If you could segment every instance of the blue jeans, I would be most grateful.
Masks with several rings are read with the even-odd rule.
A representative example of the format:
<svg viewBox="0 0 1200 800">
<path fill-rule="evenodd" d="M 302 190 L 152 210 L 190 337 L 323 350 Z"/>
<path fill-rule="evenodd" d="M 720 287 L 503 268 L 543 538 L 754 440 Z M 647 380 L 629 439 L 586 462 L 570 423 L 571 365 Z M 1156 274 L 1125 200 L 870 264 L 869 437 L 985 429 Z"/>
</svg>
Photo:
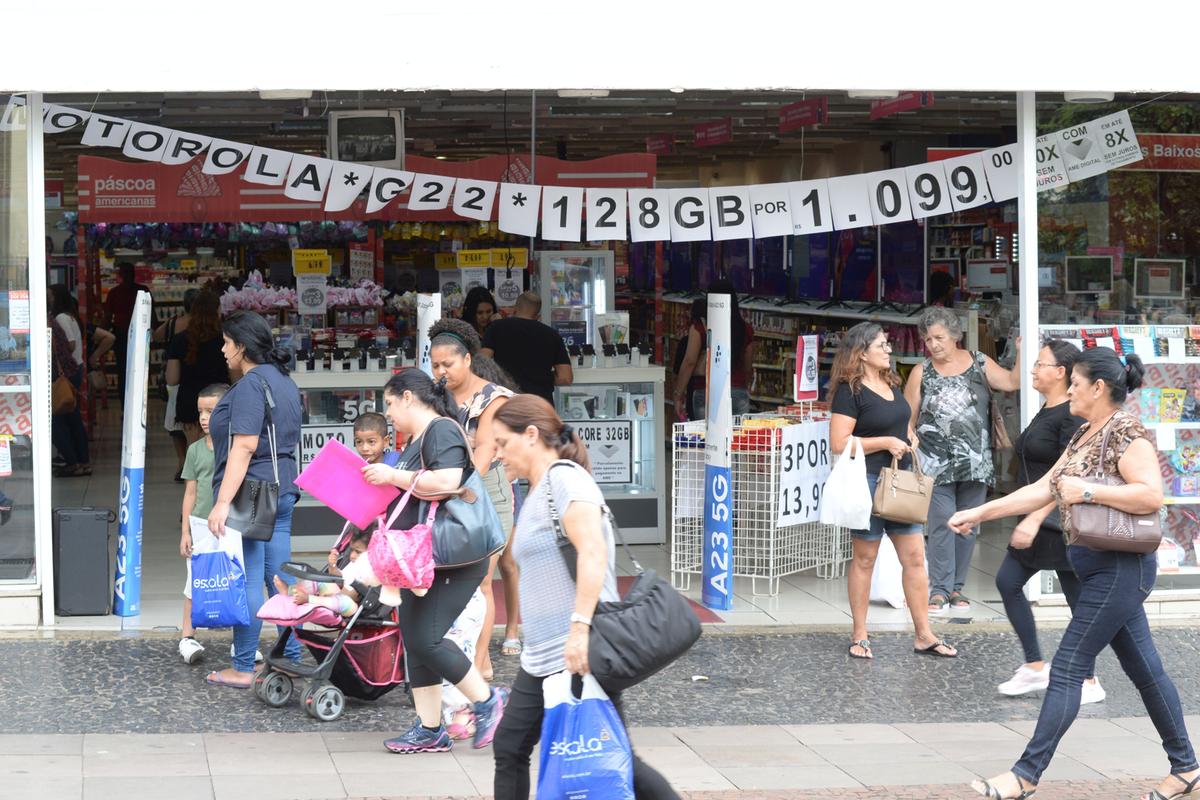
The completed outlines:
<svg viewBox="0 0 1200 800">
<path fill-rule="evenodd" d="M 267 597 L 274 595 L 273 577 L 278 574 L 289 586 L 295 579 L 280 572 L 281 565 L 291 559 L 291 527 L 294 505 L 297 499 L 296 494 L 286 494 L 279 497 L 275 527 L 271 541 L 243 540 L 246 576 L 247 602 L 251 620 L 250 625 L 233 627 L 234 654 L 232 667 L 241 672 L 253 672 L 263 621 L 255 616 Z M 298 661 L 301 655 L 300 644 L 293 635 L 286 648 L 285 657 Z"/>
<path fill-rule="evenodd" d="M 1024 586 L 1040 571 L 1023 565 L 1007 551 L 995 578 L 995 582 L 1008 618 L 1023 647 L 1025 663 L 1043 661 L 1038 639 L 1034 614 L 1023 592 Z M 1056 570 L 1068 607 L 1074 611 L 1078 601 L 1080 590 L 1079 580 L 1071 570 Z"/>
<path fill-rule="evenodd" d="M 1141 555 L 1098 550 L 1070 545 L 1067 553 L 1082 586 L 1069 624 L 1052 663 L 1049 683 L 1035 731 L 1023 755 L 1012 771 L 1027 782 L 1036 783 L 1048 765 L 1058 745 L 1077 715 L 1083 680 L 1093 673 L 1096 656 L 1110 644 L 1124 671 L 1140 693 L 1168 757 L 1171 773 L 1177 774 L 1197 769 L 1197 761 L 1185 727 L 1183 712 L 1176 687 L 1165 672 L 1150 632 L 1143 604 L 1156 582 L 1156 553 Z"/>
</svg>

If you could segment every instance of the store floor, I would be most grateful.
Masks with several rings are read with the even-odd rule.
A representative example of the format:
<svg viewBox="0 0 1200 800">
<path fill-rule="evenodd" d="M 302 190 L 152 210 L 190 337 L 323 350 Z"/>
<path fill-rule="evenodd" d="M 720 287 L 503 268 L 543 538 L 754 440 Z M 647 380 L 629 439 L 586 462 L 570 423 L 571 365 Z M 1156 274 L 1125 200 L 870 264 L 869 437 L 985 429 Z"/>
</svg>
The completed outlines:
<svg viewBox="0 0 1200 800">
<path fill-rule="evenodd" d="M 182 486 L 174 482 L 175 456 L 168 436 L 162 428 L 162 404 L 151 400 L 147 414 L 148 438 L 146 460 L 145 515 L 142 560 L 142 614 L 138 617 L 59 617 L 57 623 L 62 629 L 141 630 L 173 630 L 180 626 L 184 561 L 178 556 L 179 514 Z M 733 609 L 715 612 L 721 624 L 733 626 L 849 626 L 850 616 L 845 577 L 826 581 L 808 572 L 784 577 L 777 596 L 755 596 L 751 579 L 735 579 Z M 110 401 L 110 408 L 101 410 L 92 452 L 94 474 L 89 478 L 53 480 L 53 507 L 94 506 L 117 508 L 120 467 L 120 406 Z M 979 541 L 965 592 L 974 603 L 970 611 L 944 615 L 943 620 L 964 623 L 1003 623 L 1005 616 L 993 582 L 1007 542 L 1007 531 L 989 524 Z M 898 630 L 911 624 L 907 610 L 872 603 L 868 619 L 871 630 Z M 1195 614 L 1200 601 L 1176 600 L 1146 604 L 1152 618 L 1168 619 Z M 639 562 L 668 576 L 670 564 L 666 545 L 634 547 Z M 1061 604 L 1040 604 L 1035 613 L 1042 619 L 1066 619 L 1067 609 Z M 618 550 L 618 570 L 621 575 L 634 574 L 627 557 Z M 692 576 L 686 595 L 699 601 L 699 576 Z M 297 554 L 321 561 L 319 553 Z"/>
</svg>

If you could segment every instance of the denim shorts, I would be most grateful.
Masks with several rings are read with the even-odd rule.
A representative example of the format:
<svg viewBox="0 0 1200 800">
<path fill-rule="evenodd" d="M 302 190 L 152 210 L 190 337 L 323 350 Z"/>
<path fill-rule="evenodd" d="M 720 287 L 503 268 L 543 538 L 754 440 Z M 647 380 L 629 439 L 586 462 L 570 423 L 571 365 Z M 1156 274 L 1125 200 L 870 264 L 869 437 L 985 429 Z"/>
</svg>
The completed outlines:
<svg viewBox="0 0 1200 800">
<path fill-rule="evenodd" d="M 851 530 L 850 534 L 854 538 L 865 541 L 880 541 L 886 532 L 889 536 L 922 534 L 924 530 L 924 525 L 891 521 L 872 514 L 870 520 L 870 528 L 866 530 Z M 867 480 L 870 493 L 873 499 L 878 479 L 878 474 L 867 473 Z"/>
</svg>

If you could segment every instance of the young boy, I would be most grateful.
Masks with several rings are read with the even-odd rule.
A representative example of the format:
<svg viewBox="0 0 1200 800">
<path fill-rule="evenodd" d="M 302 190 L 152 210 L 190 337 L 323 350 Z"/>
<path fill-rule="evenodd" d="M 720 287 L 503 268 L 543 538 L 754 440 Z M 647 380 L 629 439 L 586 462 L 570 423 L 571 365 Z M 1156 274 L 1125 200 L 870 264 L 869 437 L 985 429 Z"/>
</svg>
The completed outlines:
<svg viewBox="0 0 1200 800">
<path fill-rule="evenodd" d="M 383 463 L 389 466 L 394 466 L 399 463 L 400 453 L 389 449 L 391 437 L 386 419 L 382 414 L 375 412 L 366 412 L 359 415 L 353 423 L 354 449 L 368 464 Z"/>
<path fill-rule="evenodd" d="M 212 439 L 209 430 L 209 422 L 214 408 L 229 389 L 228 384 L 211 384 L 199 392 L 197 403 L 200 426 L 205 436 L 191 445 L 187 451 L 181 477 L 186 481 L 182 507 L 182 526 L 180 546 L 180 554 L 187 562 L 187 581 L 183 592 L 185 599 L 183 608 L 182 637 L 179 644 L 179 653 L 186 664 L 195 664 L 201 657 L 206 649 L 194 638 L 195 630 L 191 623 L 191 566 L 192 542 L 190 528 L 190 516 L 207 517 L 214 504 L 212 486 L 215 467 Z"/>
</svg>

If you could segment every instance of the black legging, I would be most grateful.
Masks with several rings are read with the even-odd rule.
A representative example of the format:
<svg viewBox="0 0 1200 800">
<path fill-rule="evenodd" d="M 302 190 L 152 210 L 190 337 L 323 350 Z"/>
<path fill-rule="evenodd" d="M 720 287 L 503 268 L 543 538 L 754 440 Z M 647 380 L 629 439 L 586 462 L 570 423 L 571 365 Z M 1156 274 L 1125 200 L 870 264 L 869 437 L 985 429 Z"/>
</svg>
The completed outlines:
<svg viewBox="0 0 1200 800">
<path fill-rule="evenodd" d="M 459 647 L 444 637 L 468 603 L 475 590 L 481 583 L 488 567 L 488 558 L 475 564 L 455 569 L 438 569 L 435 573 L 433 585 L 424 596 L 418 597 L 408 590 L 401 590 L 402 602 L 398 609 L 398 618 L 407 657 L 407 676 L 412 689 L 438 685 L 445 679 L 452 684 L 459 684 L 468 673 L 472 664 Z"/>
<path fill-rule="evenodd" d="M 995 583 L 1000 593 L 1007 616 L 1023 646 L 1026 664 L 1044 660 L 1039 646 L 1034 615 L 1028 601 L 1023 594 L 1023 587 L 1039 570 L 1024 566 L 1007 551 L 996 576 Z M 1073 611 L 1082 587 L 1073 570 L 1055 570 L 1069 606 Z"/>
<path fill-rule="evenodd" d="M 540 739 L 544 708 L 542 685 L 544 678 L 535 677 L 520 669 L 514 682 L 504 715 L 493 741 L 493 749 L 495 762 L 494 787 L 494 800 L 528 800 L 530 793 L 530 755 Z M 640 760 L 634 752 L 632 762 L 634 795 L 639 800 L 680 800 L 678 795 L 663 776 Z M 625 723 L 619 692 L 608 695 Z"/>
</svg>

